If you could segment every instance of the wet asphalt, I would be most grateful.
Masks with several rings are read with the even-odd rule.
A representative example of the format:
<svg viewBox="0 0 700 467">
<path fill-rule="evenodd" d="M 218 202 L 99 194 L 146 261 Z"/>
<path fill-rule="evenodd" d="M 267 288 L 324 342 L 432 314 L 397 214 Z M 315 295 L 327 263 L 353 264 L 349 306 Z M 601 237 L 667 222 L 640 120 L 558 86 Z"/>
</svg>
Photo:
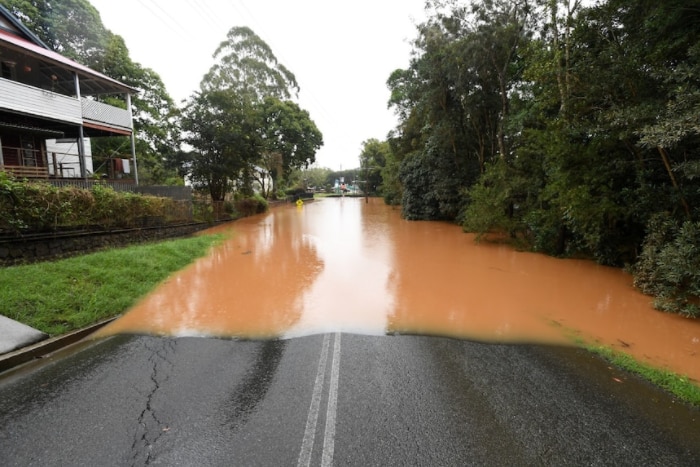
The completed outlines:
<svg viewBox="0 0 700 467">
<path fill-rule="evenodd" d="M 700 465 L 700 410 L 683 405 L 659 390 L 580 349 L 523 345 L 498 345 L 422 336 L 371 336 L 329 334 L 278 341 L 241 341 L 198 338 L 163 338 L 144 336 L 119 336 L 80 345 L 55 356 L 0 375 L 0 466 L 52 465 L 183 465 L 187 466 L 356 465 L 636 465 Z"/>
</svg>

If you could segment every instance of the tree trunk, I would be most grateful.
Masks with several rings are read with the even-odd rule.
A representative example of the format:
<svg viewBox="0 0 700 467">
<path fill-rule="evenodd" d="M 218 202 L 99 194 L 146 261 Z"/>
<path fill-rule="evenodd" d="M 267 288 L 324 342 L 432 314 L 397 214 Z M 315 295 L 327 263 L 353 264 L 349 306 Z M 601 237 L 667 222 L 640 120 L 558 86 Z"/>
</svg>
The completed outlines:
<svg viewBox="0 0 700 467">
<path fill-rule="evenodd" d="M 686 200 L 681 191 L 674 174 L 673 173 L 669 158 L 667 153 L 665 149 L 661 146 L 657 146 L 660 155 L 669 176 L 674 187 L 678 193 L 687 218 L 691 220 L 691 214 L 689 206 Z"/>
</svg>

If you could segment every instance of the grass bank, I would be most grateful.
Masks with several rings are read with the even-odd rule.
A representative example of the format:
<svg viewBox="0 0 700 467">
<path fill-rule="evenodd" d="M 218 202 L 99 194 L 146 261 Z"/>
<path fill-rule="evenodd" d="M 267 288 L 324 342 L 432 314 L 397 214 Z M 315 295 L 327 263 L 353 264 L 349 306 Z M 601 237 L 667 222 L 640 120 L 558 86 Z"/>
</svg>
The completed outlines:
<svg viewBox="0 0 700 467">
<path fill-rule="evenodd" d="M 211 247 L 223 240 L 222 235 L 205 235 L 121 248 L 56 261 L 0 268 L 0 314 L 40 330 L 52 336 L 63 334 L 121 314 L 173 273 L 206 254 Z"/>
<path fill-rule="evenodd" d="M 639 376 L 664 389 L 680 399 L 695 406 L 700 407 L 700 387 L 690 381 L 688 377 L 666 370 L 656 368 L 638 361 L 628 355 L 603 346 L 598 346 L 584 345 L 586 349 L 600 356 L 615 365 Z"/>
</svg>

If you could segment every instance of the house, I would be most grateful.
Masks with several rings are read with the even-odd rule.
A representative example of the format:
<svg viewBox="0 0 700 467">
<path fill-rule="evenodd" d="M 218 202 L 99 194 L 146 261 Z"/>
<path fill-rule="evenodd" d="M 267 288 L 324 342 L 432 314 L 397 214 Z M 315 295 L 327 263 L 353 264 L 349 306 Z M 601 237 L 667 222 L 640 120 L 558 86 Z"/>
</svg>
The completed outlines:
<svg viewBox="0 0 700 467">
<path fill-rule="evenodd" d="M 119 135 L 131 137 L 131 159 L 127 162 L 138 185 L 133 139 L 131 97 L 137 90 L 67 58 L 51 50 L 4 7 L 0 6 L 0 170 L 22 178 L 89 178 L 93 172 L 86 139 Z M 127 105 L 125 109 L 99 102 L 99 96 L 124 96 Z M 47 146 L 47 140 L 57 140 L 57 144 Z M 70 152 L 62 153 L 60 147 L 71 148 Z"/>
</svg>

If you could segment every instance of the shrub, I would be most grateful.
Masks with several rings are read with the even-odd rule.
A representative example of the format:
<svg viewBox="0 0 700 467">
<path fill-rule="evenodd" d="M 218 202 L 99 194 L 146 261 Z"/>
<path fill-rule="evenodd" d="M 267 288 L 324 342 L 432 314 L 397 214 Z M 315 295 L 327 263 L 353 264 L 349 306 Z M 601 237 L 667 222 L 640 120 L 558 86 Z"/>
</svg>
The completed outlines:
<svg viewBox="0 0 700 467">
<path fill-rule="evenodd" d="M 508 172 L 508 168 L 504 161 L 499 159 L 496 163 L 488 165 L 485 173 L 467 192 L 469 203 L 462 216 L 462 226 L 465 231 L 477 233 L 479 236 L 492 232 L 507 233 L 513 235 L 518 228 L 518 223 L 513 214 L 513 177 Z"/>
<path fill-rule="evenodd" d="M 236 200 L 234 204 L 236 210 L 240 215 L 245 217 L 266 212 L 269 207 L 268 202 L 263 197 L 256 193 L 253 197 L 244 197 Z"/>
<path fill-rule="evenodd" d="M 0 208 L 3 214 L 0 220 L 0 230 L 20 231 L 25 230 L 42 230 L 48 228 L 54 228 L 64 222 L 64 216 L 70 217 L 72 211 L 66 198 L 60 196 L 57 188 L 45 183 L 27 183 L 18 181 L 3 172 L 0 176 Z"/>
<path fill-rule="evenodd" d="M 286 190 L 285 192 L 287 197 L 294 201 L 295 201 L 300 198 L 307 193 L 307 190 L 303 187 L 294 187 L 296 188 L 291 188 Z"/>
<path fill-rule="evenodd" d="M 652 217 L 649 223 L 647 235 L 644 242 L 642 252 L 632 270 L 635 286 L 645 293 L 655 297 L 654 306 L 659 310 L 678 313 L 685 316 L 696 317 L 700 316 L 700 222 L 687 221 L 679 223 L 666 214 L 659 214 Z"/>
<path fill-rule="evenodd" d="M 31 232 L 54 231 L 60 228 L 95 226 L 107 229 L 140 227 L 149 224 L 166 222 L 170 216 L 180 221 L 181 209 L 177 202 L 171 199 L 130 193 L 116 192 L 109 186 L 96 184 L 89 190 L 72 187 L 58 188 L 47 183 L 19 181 L 0 171 L 0 231 L 17 232 Z"/>
<path fill-rule="evenodd" d="M 454 159 L 434 149 L 421 153 L 413 153 L 406 157 L 400 165 L 399 176 L 403 186 L 401 203 L 403 216 L 409 220 L 454 220 L 463 209 L 464 199 L 461 188 L 466 182 Z"/>
</svg>

